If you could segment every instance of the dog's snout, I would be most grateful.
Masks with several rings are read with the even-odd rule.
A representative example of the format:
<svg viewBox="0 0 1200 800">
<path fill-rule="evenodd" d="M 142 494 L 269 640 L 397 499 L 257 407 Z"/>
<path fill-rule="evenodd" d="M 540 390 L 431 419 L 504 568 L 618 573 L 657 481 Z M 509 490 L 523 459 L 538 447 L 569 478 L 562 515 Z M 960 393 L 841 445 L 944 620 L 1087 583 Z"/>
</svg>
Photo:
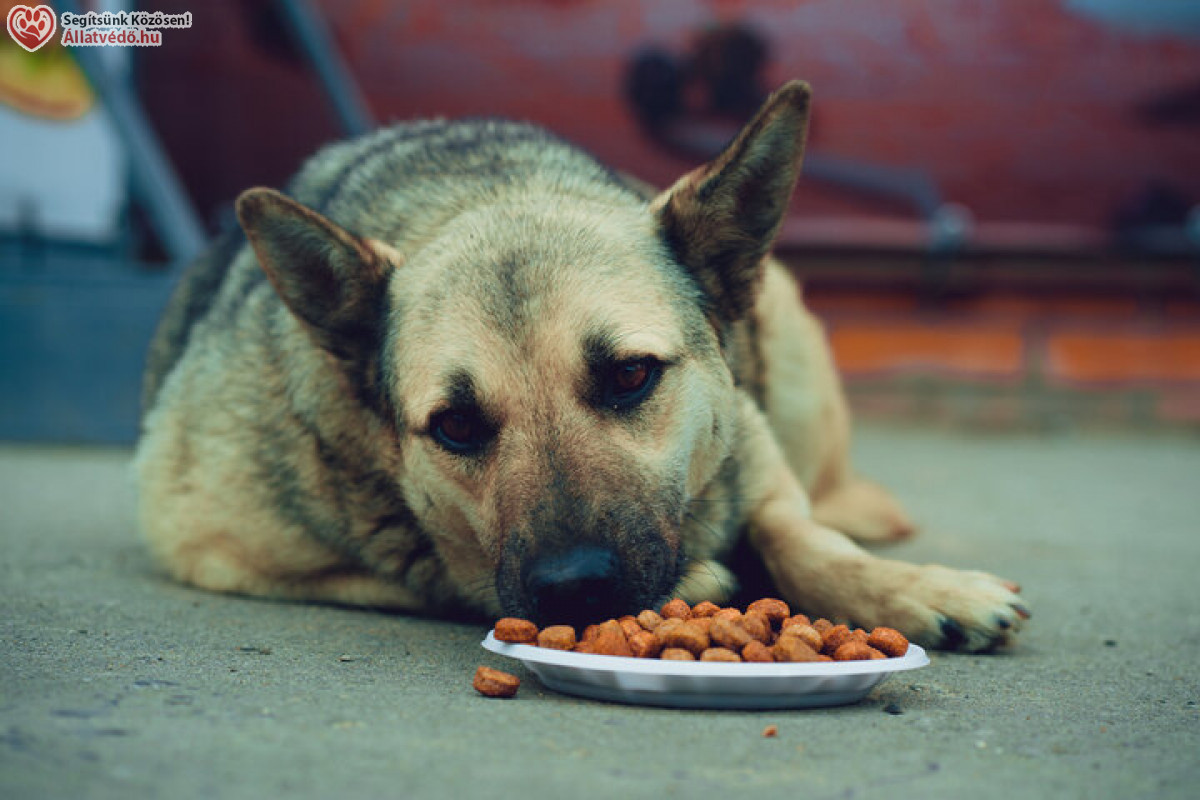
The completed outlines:
<svg viewBox="0 0 1200 800">
<path fill-rule="evenodd" d="M 575 547 L 567 552 L 534 560 L 525 571 L 523 582 L 535 619 L 542 624 L 566 624 L 577 625 L 619 615 L 621 608 L 619 561 L 617 555 L 613 550 L 603 547 Z"/>
</svg>

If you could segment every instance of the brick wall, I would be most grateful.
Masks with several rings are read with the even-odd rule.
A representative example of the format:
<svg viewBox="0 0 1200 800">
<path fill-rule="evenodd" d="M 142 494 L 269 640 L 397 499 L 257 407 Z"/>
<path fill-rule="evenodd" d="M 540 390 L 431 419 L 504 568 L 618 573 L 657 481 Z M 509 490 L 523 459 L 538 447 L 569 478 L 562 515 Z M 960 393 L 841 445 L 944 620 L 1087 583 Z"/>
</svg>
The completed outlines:
<svg viewBox="0 0 1200 800">
<path fill-rule="evenodd" d="M 819 284 L 806 290 L 809 305 L 825 320 L 833 350 L 857 414 L 872 418 L 927 421 L 992 429 L 1116 426 L 1186 426 L 1200 429 L 1200 292 L 1148 300 L 1134 291 L 1074 289 L 1049 293 L 987 289 L 928 305 L 917 292 L 902 290 L 823 289 Z"/>
<path fill-rule="evenodd" d="M 639 131 L 621 95 L 622 78 L 633 54 L 650 44 L 684 55 L 699 32 L 717 22 L 742 22 L 762 32 L 771 47 L 768 83 L 804 76 L 815 88 L 813 147 L 828 155 L 928 171 L 950 200 L 963 203 L 981 220 L 1073 224 L 1101 228 L 1156 180 L 1191 202 L 1200 202 L 1200 148 L 1194 96 L 1200 77 L 1200 40 L 1128 33 L 1075 13 L 1059 0 L 980 2 L 976 0 L 789 0 L 673 2 L 658 0 L 413 0 L 319 3 L 381 121 L 427 116 L 498 115 L 536 120 L 598 153 L 610 163 L 665 185 L 692 165 L 659 149 Z M 267 1 L 214 0 L 195 10 L 190 0 L 163 0 L 162 10 L 194 10 L 195 28 L 173 32 L 165 46 L 140 53 L 139 80 L 158 128 L 202 208 L 211 209 L 254 182 L 280 184 L 316 146 L 339 134 L 307 68 L 292 58 Z M 891 213 L 855 196 L 804 183 L 793 208 L 796 219 Z"/>
</svg>

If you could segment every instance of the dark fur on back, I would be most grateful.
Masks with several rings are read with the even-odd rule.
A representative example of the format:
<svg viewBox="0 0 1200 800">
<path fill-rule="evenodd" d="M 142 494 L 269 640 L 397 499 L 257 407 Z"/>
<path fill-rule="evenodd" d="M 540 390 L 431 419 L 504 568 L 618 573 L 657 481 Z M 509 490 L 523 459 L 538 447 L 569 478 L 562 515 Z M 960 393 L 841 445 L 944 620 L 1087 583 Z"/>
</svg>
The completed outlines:
<svg viewBox="0 0 1200 800">
<path fill-rule="evenodd" d="M 148 354 L 141 401 L 142 414 L 153 407 L 163 380 L 179 360 L 186 348 L 195 323 L 206 315 L 238 252 L 246 243 L 246 237 L 240 227 L 235 227 L 221 235 L 210 249 L 188 266 L 181 277 L 172 299 L 159 323 Z"/>
</svg>

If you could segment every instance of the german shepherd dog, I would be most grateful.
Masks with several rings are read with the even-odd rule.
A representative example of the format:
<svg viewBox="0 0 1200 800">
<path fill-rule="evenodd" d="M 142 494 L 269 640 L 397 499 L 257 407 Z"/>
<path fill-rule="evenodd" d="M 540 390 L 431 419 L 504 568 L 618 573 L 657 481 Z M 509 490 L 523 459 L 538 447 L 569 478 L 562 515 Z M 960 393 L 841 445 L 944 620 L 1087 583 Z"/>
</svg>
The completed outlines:
<svg viewBox="0 0 1200 800">
<path fill-rule="evenodd" d="M 775 591 L 800 611 L 865 626 L 892 625 L 923 645 L 978 651 L 1008 642 L 1028 615 L 1016 585 L 988 574 L 882 559 L 852 542 L 902 539 L 914 530 L 897 501 L 850 469 L 848 411 L 821 328 L 802 305 L 798 285 L 768 255 L 800 170 L 810 103 L 808 86 L 792 81 L 774 94 L 722 154 L 657 195 L 535 126 L 500 121 L 422 122 L 393 126 L 320 151 L 283 193 L 259 187 L 242 193 L 236 209 L 244 236 L 221 241 L 186 272 L 152 343 L 144 391 L 145 417 L 136 461 L 141 526 L 160 562 L 180 581 L 223 592 L 439 614 L 512 615 L 546 623 L 592 621 L 656 605 L 670 596 L 726 603 L 738 588 Z"/>
</svg>

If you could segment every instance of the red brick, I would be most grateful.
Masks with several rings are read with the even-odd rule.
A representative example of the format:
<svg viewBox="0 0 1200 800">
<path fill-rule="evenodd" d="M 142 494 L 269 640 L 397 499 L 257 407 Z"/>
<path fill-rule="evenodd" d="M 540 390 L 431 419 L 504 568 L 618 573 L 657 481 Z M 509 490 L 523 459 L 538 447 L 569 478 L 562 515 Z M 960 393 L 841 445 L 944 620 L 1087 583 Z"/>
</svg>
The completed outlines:
<svg viewBox="0 0 1200 800">
<path fill-rule="evenodd" d="M 1177 319 L 1189 319 L 1196 320 L 1200 319 L 1200 300 L 1189 297 L 1175 297 L 1167 300 L 1165 306 L 1165 313 L 1168 318 Z"/>
<path fill-rule="evenodd" d="M 848 292 L 816 291 L 806 289 L 804 293 L 806 305 L 816 314 L 830 317 L 887 313 L 916 313 L 919 304 L 917 297 L 913 294 L 890 291 L 864 291 Z"/>
<path fill-rule="evenodd" d="M 1136 298 L 1123 296 L 1103 297 L 1073 295 L 1052 297 L 1002 292 L 994 292 L 975 298 L 950 303 L 950 310 L 976 315 L 1025 319 L 1046 318 L 1057 319 L 1082 317 L 1092 319 L 1099 317 L 1109 319 L 1113 318 L 1134 319 L 1140 311 Z"/>
<path fill-rule="evenodd" d="M 1081 383 L 1200 382 L 1200 331 L 1167 331 L 1161 332 L 1105 331 L 1101 332 L 1061 332 L 1051 334 L 1047 341 L 1047 371 L 1053 380 Z"/>
<path fill-rule="evenodd" d="M 1024 348 L 1019 327 L 945 323 L 925 324 L 917 322 L 873 323 L 847 323 L 834 326 L 830 339 L 838 366 L 847 375 L 881 373 L 919 373 L 952 374 L 1000 379 L 1015 379 L 1022 373 Z"/>
</svg>

